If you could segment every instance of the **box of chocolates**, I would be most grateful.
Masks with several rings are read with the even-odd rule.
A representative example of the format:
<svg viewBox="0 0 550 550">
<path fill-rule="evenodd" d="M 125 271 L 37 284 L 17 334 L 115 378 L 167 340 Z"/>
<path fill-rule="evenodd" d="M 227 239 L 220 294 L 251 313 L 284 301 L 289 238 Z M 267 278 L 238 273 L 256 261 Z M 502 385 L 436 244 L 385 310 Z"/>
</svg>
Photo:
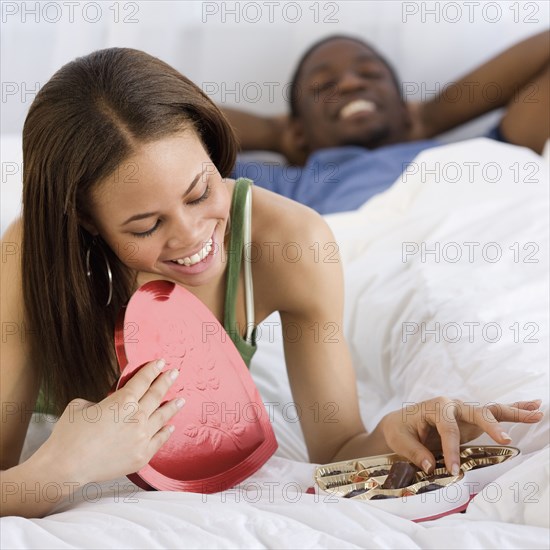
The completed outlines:
<svg viewBox="0 0 550 550">
<path fill-rule="evenodd" d="M 315 471 L 316 488 L 320 492 L 347 499 L 359 500 L 405 518 L 417 521 L 424 521 L 465 510 L 471 498 L 507 470 L 514 466 L 514 458 L 521 454 L 518 448 L 507 446 L 486 445 L 488 446 L 462 446 L 460 453 L 461 465 L 458 474 L 454 476 L 447 471 L 442 454 L 436 457 L 435 469 L 428 475 L 404 458 L 396 454 L 389 454 L 344 461 L 317 467 Z"/>
</svg>

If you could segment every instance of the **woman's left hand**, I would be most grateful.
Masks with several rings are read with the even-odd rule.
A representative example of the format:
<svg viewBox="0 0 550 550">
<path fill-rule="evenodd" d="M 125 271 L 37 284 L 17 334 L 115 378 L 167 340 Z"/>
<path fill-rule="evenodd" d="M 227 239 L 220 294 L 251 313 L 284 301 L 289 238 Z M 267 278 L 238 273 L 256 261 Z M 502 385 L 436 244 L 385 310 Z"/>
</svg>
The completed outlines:
<svg viewBox="0 0 550 550">
<path fill-rule="evenodd" d="M 380 431 L 388 446 L 395 452 L 403 456 L 427 472 L 432 471 L 435 465 L 435 458 L 431 451 L 441 449 L 444 455 L 446 468 L 454 475 L 458 474 L 460 464 L 459 445 L 475 438 L 485 432 L 499 444 L 507 445 L 511 444 L 511 439 L 499 422 L 537 423 L 544 414 L 538 410 L 541 404 L 540 400 L 518 402 L 508 405 L 494 403 L 482 406 L 444 397 L 439 397 L 433 399 L 405 406 L 403 409 L 390 413 L 381 420 L 375 431 Z"/>
</svg>

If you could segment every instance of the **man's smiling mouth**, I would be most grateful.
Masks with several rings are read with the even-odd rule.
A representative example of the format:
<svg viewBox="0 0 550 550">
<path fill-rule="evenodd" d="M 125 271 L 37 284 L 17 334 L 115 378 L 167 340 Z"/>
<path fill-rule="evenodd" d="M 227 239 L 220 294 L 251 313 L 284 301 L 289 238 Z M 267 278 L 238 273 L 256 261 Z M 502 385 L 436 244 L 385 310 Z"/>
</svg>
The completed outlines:
<svg viewBox="0 0 550 550">
<path fill-rule="evenodd" d="M 368 113 L 375 112 L 377 109 L 376 104 L 371 101 L 362 99 L 358 99 L 350 102 L 340 109 L 338 118 L 341 120 L 348 118 L 356 114 L 361 113 Z"/>
</svg>

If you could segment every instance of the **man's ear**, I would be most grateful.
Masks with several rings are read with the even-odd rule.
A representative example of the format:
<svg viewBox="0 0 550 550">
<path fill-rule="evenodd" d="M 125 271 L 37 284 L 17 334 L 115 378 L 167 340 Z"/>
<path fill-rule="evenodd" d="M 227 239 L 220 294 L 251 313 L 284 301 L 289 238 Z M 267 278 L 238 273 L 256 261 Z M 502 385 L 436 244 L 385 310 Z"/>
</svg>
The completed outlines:
<svg viewBox="0 0 550 550">
<path fill-rule="evenodd" d="M 304 126 L 303 122 L 299 119 L 295 118 L 290 118 L 289 125 L 293 140 L 297 148 L 301 150 L 305 150 L 307 148 L 307 144 L 305 134 Z"/>
<path fill-rule="evenodd" d="M 413 124 L 413 119 L 416 112 L 417 105 L 413 103 L 409 103 L 402 100 L 401 105 L 402 110 L 403 108 L 403 116 L 404 124 L 406 128 L 411 128 Z"/>
</svg>

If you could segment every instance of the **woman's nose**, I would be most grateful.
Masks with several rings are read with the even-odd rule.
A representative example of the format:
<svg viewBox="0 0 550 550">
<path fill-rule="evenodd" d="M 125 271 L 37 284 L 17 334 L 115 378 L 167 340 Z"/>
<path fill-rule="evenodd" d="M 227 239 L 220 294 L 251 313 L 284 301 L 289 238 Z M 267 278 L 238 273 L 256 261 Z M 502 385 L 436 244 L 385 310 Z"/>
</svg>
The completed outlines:
<svg viewBox="0 0 550 550">
<path fill-rule="evenodd" d="M 169 236 L 167 242 L 167 247 L 173 249 L 187 249 L 197 246 L 201 240 L 208 240 L 208 236 L 204 235 L 200 222 L 188 211 L 180 214 L 171 222 L 169 229 Z"/>
</svg>

